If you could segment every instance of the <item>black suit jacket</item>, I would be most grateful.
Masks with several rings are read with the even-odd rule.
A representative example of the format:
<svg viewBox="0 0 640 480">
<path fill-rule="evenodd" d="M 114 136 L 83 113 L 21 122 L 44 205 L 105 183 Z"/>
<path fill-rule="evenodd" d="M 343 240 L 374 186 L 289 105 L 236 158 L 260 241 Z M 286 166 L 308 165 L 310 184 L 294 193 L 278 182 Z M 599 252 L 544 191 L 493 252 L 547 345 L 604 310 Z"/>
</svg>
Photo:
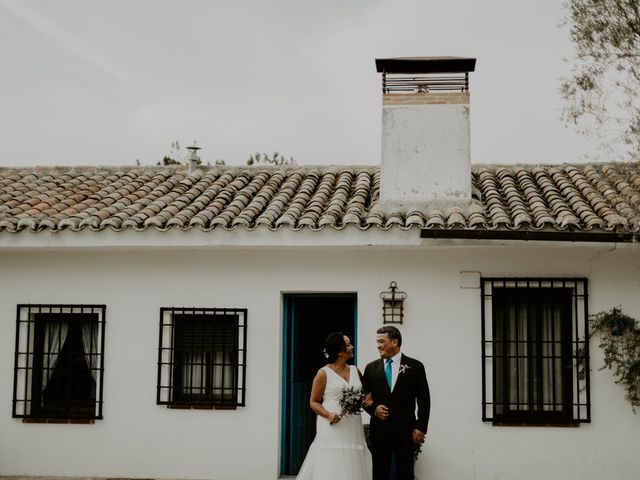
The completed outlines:
<svg viewBox="0 0 640 480">
<path fill-rule="evenodd" d="M 384 372 L 384 360 L 381 358 L 368 364 L 365 369 L 362 382 L 364 390 L 371 393 L 373 398 L 373 404 L 365 409 L 371 416 L 371 429 L 392 430 L 398 433 L 407 434 L 417 428 L 423 432 L 427 432 L 430 413 L 430 394 L 424 366 L 420 361 L 406 356 L 402 353 L 400 363 L 402 370 L 399 374 L 392 393 L 388 385 Z M 374 415 L 375 409 L 380 403 L 389 407 L 390 415 L 386 421 L 382 422 Z"/>
</svg>

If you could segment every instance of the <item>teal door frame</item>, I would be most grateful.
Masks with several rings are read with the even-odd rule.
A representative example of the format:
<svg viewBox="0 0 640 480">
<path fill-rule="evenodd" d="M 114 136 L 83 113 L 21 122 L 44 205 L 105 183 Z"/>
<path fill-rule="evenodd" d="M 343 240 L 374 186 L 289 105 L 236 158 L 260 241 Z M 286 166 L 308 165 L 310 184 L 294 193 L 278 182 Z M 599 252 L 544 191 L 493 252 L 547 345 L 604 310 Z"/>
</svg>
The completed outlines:
<svg viewBox="0 0 640 480">
<path fill-rule="evenodd" d="M 283 295 L 282 401 L 280 471 L 280 475 L 296 475 L 315 433 L 315 417 L 308 404 L 312 380 L 317 370 L 325 364 L 322 355 L 322 345 L 327 334 L 333 331 L 342 331 L 351 338 L 354 348 L 354 354 L 357 354 L 357 293 L 292 293 Z"/>
</svg>

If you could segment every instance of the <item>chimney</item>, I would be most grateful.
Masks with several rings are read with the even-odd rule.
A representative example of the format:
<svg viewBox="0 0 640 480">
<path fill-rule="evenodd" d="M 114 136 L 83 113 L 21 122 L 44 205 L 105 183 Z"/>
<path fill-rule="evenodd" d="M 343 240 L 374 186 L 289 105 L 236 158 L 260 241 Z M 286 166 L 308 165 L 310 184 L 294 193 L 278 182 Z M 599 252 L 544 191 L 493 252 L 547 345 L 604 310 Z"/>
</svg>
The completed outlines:
<svg viewBox="0 0 640 480">
<path fill-rule="evenodd" d="M 441 205 L 467 205 L 471 199 L 470 137 L 469 118 L 469 72 L 474 71 L 476 59 L 456 57 L 413 57 L 405 58 L 376 59 L 377 71 L 382 73 L 382 146 L 380 199 L 382 208 L 389 210 L 405 210 Z"/>
<path fill-rule="evenodd" d="M 195 140 L 193 146 L 186 147 L 188 151 L 189 149 L 189 153 L 186 159 L 188 164 L 188 173 L 191 175 L 195 174 L 198 171 L 197 166 L 201 164 L 200 158 L 196 152 L 202 148 L 197 146 L 196 142 Z"/>
</svg>

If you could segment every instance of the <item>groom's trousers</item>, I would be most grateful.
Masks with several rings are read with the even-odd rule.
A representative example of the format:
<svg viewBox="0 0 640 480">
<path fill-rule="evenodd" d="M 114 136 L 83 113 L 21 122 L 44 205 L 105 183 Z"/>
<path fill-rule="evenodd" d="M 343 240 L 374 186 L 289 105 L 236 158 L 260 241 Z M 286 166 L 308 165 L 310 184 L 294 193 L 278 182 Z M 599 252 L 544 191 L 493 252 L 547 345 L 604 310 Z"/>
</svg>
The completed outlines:
<svg viewBox="0 0 640 480">
<path fill-rule="evenodd" d="M 386 438 L 372 444 L 373 476 L 373 480 L 404 480 L 414 480 L 414 468 L 413 447 L 412 443 L 402 442 L 394 442 L 392 438 Z M 391 477 L 392 455 L 395 457 L 396 477 Z"/>
</svg>

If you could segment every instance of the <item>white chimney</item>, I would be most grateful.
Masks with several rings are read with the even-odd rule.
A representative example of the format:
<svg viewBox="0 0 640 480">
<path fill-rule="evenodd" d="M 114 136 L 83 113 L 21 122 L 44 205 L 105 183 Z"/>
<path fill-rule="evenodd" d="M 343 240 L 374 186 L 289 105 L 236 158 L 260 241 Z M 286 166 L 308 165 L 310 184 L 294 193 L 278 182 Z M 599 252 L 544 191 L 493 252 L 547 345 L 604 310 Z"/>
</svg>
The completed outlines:
<svg viewBox="0 0 640 480">
<path fill-rule="evenodd" d="M 201 164 L 200 158 L 196 152 L 202 148 L 196 145 L 196 141 L 194 141 L 193 146 L 186 147 L 189 151 L 189 155 L 186 159 L 188 164 L 188 173 L 191 175 L 195 174 L 198 170 L 197 166 Z"/>
<path fill-rule="evenodd" d="M 455 57 L 413 57 L 406 58 L 376 59 L 377 71 L 382 73 L 382 147 L 380 200 L 382 209 L 393 210 L 407 210 L 439 205 L 468 204 L 471 199 L 471 184 L 468 74 L 475 69 L 475 59 Z"/>
</svg>

